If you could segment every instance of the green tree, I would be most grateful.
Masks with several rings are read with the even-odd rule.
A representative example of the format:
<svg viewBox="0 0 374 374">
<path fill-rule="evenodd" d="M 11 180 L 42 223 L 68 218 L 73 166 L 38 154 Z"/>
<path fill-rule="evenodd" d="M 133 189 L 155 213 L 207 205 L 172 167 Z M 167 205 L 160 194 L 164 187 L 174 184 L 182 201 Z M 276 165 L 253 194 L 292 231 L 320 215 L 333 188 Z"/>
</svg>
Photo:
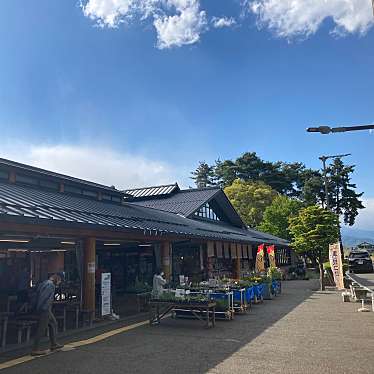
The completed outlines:
<svg viewBox="0 0 374 374">
<path fill-rule="evenodd" d="M 329 245 L 336 242 L 339 238 L 338 225 L 338 220 L 336 215 L 326 209 L 314 205 L 301 209 L 298 215 L 290 219 L 289 231 L 290 231 L 292 238 L 292 243 L 291 245 L 297 253 L 305 255 L 313 261 L 318 263 L 320 275 L 320 283 L 321 291 L 325 289 L 323 274 L 324 274 L 323 263 L 327 260 L 328 256 Z"/>
<path fill-rule="evenodd" d="M 329 195 L 329 203 L 331 210 L 335 212 L 339 217 L 342 216 L 345 224 L 352 226 L 355 222 L 355 221 L 360 209 L 365 209 L 360 198 L 364 193 L 358 193 L 354 190 L 357 188 L 355 184 L 351 182 L 351 175 L 354 171 L 354 165 L 344 165 L 343 161 L 339 158 L 335 158 L 331 166 L 327 169 L 329 181 L 328 185 Z"/>
<path fill-rule="evenodd" d="M 320 171 L 309 169 L 305 169 L 300 176 L 300 187 L 301 193 L 300 191 L 299 198 L 307 205 L 325 205 L 325 194 L 324 183 L 322 175 Z"/>
<path fill-rule="evenodd" d="M 238 178 L 238 173 L 237 166 L 233 161 L 229 160 L 222 161 L 218 160 L 215 162 L 214 171 L 214 178 L 217 184 L 219 185 L 223 188 L 230 185 L 234 182 L 234 180 Z"/>
<path fill-rule="evenodd" d="M 231 185 L 235 179 L 240 179 L 244 181 L 261 181 L 268 185 L 278 192 L 289 196 L 298 197 L 301 193 L 302 184 L 304 180 L 302 176 L 305 170 L 305 166 L 301 163 L 287 163 L 279 161 L 275 162 L 264 161 L 254 152 L 246 152 L 235 160 L 216 161 L 214 172 L 215 178 L 218 184 L 223 187 Z"/>
<path fill-rule="evenodd" d="M 238 212 L 245 223 L 251 227 L 256 227 L 261 223 L 265 209 L 270 205 L 277 195 L 277 192 L 271 189 L 271 187 L 261 182 L 247 182 L 240 179 L 236 179 L 231 186 L 226 187 L 224 191 L 235 208 Z"/>
<path fill-rule="evenodd" d="M 191 178 L 195 181 L 196 186 L 199 188 L 203 188 L 215 185 L 214 180 L 214 175 L 213 166 L 208 165 L 205 161 L 200 161 L 198 166 L 196 170 L 190 173 L 192 174 Z"/>
<path fill-rule="evenodd" d="M 291 241 L 291 236 L 289 230 L 289 219 L 297 215 L 300 210 L 303 206 L 302 202 L 298 200 L 287 197 L 288 196 L 278 195 L 273 201 L 271 205 L 266 208 L 264 213 L 262 222 L 258 227 L 259 230 L 263 231 L 282 238 Z"/>
</svg>

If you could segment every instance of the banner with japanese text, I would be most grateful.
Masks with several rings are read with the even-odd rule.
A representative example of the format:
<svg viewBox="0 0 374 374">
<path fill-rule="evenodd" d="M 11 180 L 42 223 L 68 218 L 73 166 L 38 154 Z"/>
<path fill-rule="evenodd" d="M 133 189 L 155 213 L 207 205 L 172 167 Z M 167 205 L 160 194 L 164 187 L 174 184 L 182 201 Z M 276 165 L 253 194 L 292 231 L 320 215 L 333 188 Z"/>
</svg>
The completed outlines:
<svg viewBox="0 0 374 374">
<path fill-rule="evenodd" d="M 344 289 L 343 270 L 341 255 L 340 247 L 340 243 L 334 243 L 336 244 L 331 244 L 329 247 L 329 256 L 330 264 L 336 286 L 339 290 Z"/>
<path fill-rule="evenodd" d="M 259 272 L 264 272 L 265 270 L 265 254 L 264 252 L 265 246 L 266 245 L 262 244 L 258 246 L 256 258 L 256 271 Z"/>
<path fill-rule="evenodd" d="M 273 245 L 269 246 L 267 246 L 267 252 L 269 260 L 270 267 L 276 267 L 275 252 L 275 246 Z"/>
</svg>

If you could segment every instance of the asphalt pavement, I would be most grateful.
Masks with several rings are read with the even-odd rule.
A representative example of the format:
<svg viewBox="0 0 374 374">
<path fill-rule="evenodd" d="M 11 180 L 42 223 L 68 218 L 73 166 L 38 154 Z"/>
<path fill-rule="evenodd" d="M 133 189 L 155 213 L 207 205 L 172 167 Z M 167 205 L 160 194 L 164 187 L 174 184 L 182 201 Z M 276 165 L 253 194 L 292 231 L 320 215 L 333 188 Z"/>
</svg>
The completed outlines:
<svg viewBox="0 0 374 374">
<path fill-rule="evenodd" d="M 24 363 L 2 371 L 7 374 L 46 374 L 55 373 L 62 374 L 149 373 L 153 374 L 186 373 L 244 373 L 283 374 L 335 373 L 374 374 L 374 313 L 358 313 L 359 303 L 343 303 L 340 293 L 334 291 L 318 292 L 316 281 L 290 281 L 283 284 L 283 292 L 281 296 L 254 307 L 247 315 L 237 316 L 234 321 L 219 321 L 214 329 L 205 329 L 199 321 L 166 319 L 158 326 L 139 325 L 97 342 L 93 339 L 93 344 L 78 346 L 70 351 L 60 352 Z"/>
</svg>

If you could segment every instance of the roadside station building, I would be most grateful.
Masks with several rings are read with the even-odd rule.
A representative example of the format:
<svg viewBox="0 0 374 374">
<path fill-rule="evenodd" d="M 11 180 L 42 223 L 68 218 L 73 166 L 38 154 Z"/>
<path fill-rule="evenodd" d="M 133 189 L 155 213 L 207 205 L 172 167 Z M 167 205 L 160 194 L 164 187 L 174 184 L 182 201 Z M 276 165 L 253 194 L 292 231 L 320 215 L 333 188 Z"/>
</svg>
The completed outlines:
<svg viewBox="0 0 374 374">
<path fill-rule="evenodd" d="M 181 190 L 177 184 L 123 191 L 117 189 L 7 160 L 0 158 L 0 308 L 10 309 L 25 285 L 32 286 L 47 278 L 50 273 L 62 271 L 67 275 L 64 284 L 66 296 L 79 300 L 81 311 L 98 312 L 100 291 L 100 273 L 111 272 L 113 305 L 117 314 L 124 315 L 134 312 L 131 305 L 135 299 L 130 296 L 152 285 L 152 278 L 156 268 L 162 268 L 170 282 L 177 282 L 179 275 L 183 274 L 196 281 L 224 275 L 237 277 L 253 268 L 257 244 L 276 245 L 276 258 L 279 266 L 290 265 L 291 253 L 285 240 L 246 227 L 222 190 L 218 188 Z"/>
</svg>

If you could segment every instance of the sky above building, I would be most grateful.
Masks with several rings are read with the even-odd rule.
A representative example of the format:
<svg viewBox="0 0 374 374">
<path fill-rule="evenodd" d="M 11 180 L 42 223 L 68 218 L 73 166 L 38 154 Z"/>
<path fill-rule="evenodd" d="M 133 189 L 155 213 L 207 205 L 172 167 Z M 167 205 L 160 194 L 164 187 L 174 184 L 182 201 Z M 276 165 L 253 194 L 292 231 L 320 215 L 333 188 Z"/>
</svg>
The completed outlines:
<svg viewBox="0 0 374 374">
<path fill-rule="evenodd" d="M 185 186 L 193 185 L 188 175 L 202 159 L 212 164 L 216 159 L 235 158 L 245 151 L 255 151 L 265 160 L 300 161 L 313 168 L 320 168 L 319 155 L 352 152 L 347 161 L 356 165 L 354 180 L 365 195 L 366 210 L 358 220 L 358 227 L 374 230 L 374 180 L 372 173 L 374 134 L 367 132 L 325 136 L 305 133 L 305 128 L 312 124 L 348 125 L 374 122 L 374 19 L 370 0 L 89 0 L 39 1 L 2 0 L 0 16 L 0 128 L 2 142 L 0 156 L 107 184 L 125 188 L 176 181 Z"/>
</svg>

